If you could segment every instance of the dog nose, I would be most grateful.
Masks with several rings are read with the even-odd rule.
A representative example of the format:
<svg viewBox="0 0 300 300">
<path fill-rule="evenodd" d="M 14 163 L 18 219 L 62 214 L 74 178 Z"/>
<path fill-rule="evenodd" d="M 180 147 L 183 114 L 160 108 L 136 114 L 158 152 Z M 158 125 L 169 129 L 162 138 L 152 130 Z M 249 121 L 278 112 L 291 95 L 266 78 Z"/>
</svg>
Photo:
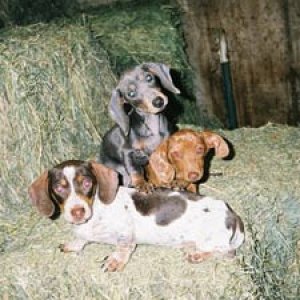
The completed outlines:
<svg viewBox="0 0 300 300">
<path fill-rule="evenodd" d="M 72 208 L 71 213 L 72 217 L 76 220 L 80 220 L 83 219 L 83 218 L 85 214 L 85 208 L 81 206 L 77 205 Z"/>
<path fill-rule="evenodd" d="M 188 179 L 192 181 L 195 181 L 199 179 L 200 174 L 196 172 L 189 172 L 188 175 Z"/>
<path fill-rule="evenodd" d="M 152 102 L 153 106 L 157 108 L 161 108 L 164 104 L 164 99 L 161 97 L 156 97 Z"/>
</svg>

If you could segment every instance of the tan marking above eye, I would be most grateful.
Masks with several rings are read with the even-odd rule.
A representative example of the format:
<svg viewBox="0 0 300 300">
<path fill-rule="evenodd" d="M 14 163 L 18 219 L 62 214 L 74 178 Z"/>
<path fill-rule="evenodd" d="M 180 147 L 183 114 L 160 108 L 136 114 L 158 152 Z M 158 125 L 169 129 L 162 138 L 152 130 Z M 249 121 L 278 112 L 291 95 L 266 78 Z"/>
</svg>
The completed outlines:
<svg viewBox="0 0 300 300">
<path fill-rule="evenodd" d="M 75 179 L 77 183 L 81 186 L 83 186 L 83 188 L 88 189 L 92 186 L 92 179 L 86 176 L 80 175 L 76 176 L 76 179 Z"/>
<path fill-rule="evenodd" d="M 65 188 L 68 187 L 68 181 L 67 180 L 63 178 L 63 180 L 62 178 L 59 182 L 59 186 L 60 185 Z"/>
<path fill-rule="evenodd" d="M 85 177 L 82 175 L 77 175 L 75 179 L 78 183 L 82 183 L 82 181 L 83 181 Z"/>
</svg>

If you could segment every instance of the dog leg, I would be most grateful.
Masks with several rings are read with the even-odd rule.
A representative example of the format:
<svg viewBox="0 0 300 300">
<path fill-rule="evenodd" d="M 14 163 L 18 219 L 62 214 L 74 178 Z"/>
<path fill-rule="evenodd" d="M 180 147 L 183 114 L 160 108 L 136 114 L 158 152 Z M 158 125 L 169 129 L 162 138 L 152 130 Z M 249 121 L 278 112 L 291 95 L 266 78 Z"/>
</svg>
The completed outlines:
<svg viewBox="0 0 300 300">
<path fill-rule="evenodd" d="M 197 184 L 191 183 L 186 187 L 187 192 L 188 191 L 194 193 L 198 193 L 198 188 Z"/>
<path fill-rule="evenodd" d="M 121 244 L 117 245 L 116 250 L 109 256 L 107 258 L 105 262 L 102 266 L 103 271 L 106 272 L 111 272 L 122 271 L 128 262 L 130 258 L 136 247 L 136 244 L 132 243 L 134 244 Z"/>
<path fill-rule="evenodd" d="M 186 257 L 189 263 L 195 264 L 196 263 L 200 263 L 214 256 L 215 255 L 211 252 L 206 252 L 197 251 L 188 253 Z"/>
<path fill-rule="evenodd" d="M 149 193 L 153 191 L 153 185 L 146 181 L 142 175 L 138 174 L 131 174 L 131 183 L 133 187 L 135 187 L 138 191 L 146 193 Z"/>
<path fill-rule="evenodd" d="M 60 244 L 59 247 L 60 251 L 65 253 L 72 252 L 80 252 L 88 242 L 89 241 L 81 239 L 77 239 L 75 240 L 64 244 Z"/>
<path fill-rule="evenodd" d="M 215 255 L 214 254 L 213 252 L 202 252 L 198 250 L 197 251 L 196 243 L 194 242 L 186 242 L 182 244 L 182 248 L 184 252 L 185 256 L 185 257 L 189 263 L 193 263 L 193 264 L 202 262 Z"/>
</svg>

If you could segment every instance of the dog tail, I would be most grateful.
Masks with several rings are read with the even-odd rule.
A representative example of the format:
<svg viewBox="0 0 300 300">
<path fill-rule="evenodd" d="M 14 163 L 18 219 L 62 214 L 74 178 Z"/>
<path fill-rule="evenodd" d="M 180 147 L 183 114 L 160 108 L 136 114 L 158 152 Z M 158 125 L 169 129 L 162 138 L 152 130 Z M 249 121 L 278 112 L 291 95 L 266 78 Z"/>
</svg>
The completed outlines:
<svg viewBox="0 0 300 300">
<path fill-rule="evenodd" d="M 233 211 L 231 207 L 227 204 L 228 209 L 227 213 L 226 222 L 226 226 L 227 228 L 232 230 L 232 235 L 230 239 L 230 245 L 232 249 L 236 249 L 241 246 L 244 242 L 245 238 L 245 232 L 244 225 L 240 217 Z"/>
</svg>

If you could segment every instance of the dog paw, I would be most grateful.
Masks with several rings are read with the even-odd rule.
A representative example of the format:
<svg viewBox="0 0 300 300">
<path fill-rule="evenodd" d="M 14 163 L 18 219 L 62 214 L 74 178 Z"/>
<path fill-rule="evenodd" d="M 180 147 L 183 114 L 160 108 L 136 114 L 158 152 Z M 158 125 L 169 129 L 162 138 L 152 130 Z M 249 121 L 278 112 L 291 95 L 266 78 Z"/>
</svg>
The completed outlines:
<svg viewBox="0 0 300 300">
<path fill-rule="evenodd" d="M 187 253 L 186 257 L 188 262 L 193 264 L 200 263 L 212 257 L 212 253 L 210 252 L 193 252 L 191 253 Z"/>
<path fill-rule="evenodd" d="M 66 253 L 71 252 L 73 251 L 69 249 L 66 244 L 60 244 L 58 247 L 61 252 Z"/>
<path fill-rule="evenodd" d="M 143 183 L 138 184 L 136 187 L 139 192 L 147 194 L 152 193 L 154 189 L 154 186 L 151 184 L 147 182 L 143 182 Z"/>
<path fill-rule="evenodd" d="M 141 150 L 136 150 L 131 153 L 131 157 L 134 164 L 138 166 L 145 166 L 148 162 L 150 157 Z"/>
<path fill-rule="evenodd" d="M 105 262 L 102 264 L 101 269 L 105 272 L 119 272 L 123 270 L 126 264 L 124 261 L 122 261 L 111 255 L 112 256 L 105 257 L 104 260 Z"/>
<path fill-rule="evenodd" d="M 87 243 L 87 241 L 83 240 L 75 240 L 73 241 L 68 243 L 60 244 L 58 248 L 59 248 L 61 252 L 65 253 L 74 252 L 80 252 L 84 247 Z"/>
</svg>

